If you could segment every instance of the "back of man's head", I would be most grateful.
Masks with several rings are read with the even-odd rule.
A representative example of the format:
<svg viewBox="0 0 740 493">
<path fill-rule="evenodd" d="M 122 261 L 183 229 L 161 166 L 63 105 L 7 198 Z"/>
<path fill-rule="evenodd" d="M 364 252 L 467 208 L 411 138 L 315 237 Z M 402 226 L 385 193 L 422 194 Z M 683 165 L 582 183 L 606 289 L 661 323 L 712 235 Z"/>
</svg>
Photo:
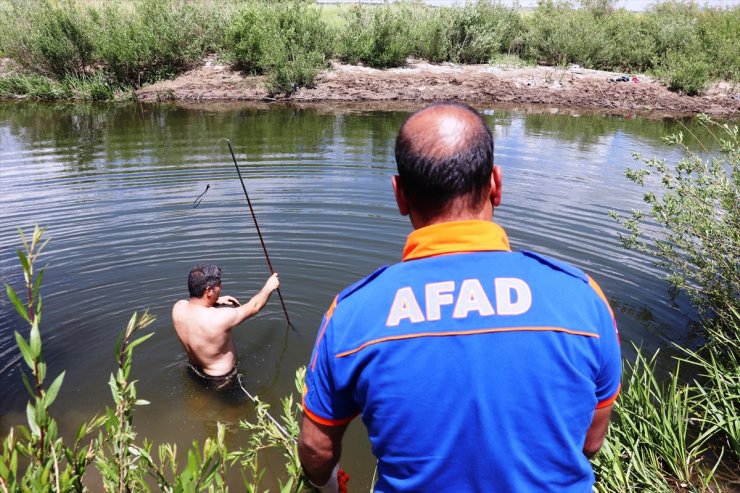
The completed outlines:
<svg viewBox="0 0 740 493">
<path fill-rule="evenodd" d="M 213 287 L 221 283 L 221 270 L 218 266 L 210 264 L 198 264 L 191 269 L 188 278 L 188 286 L 190 297 L 201 298 L 208 287 L 214 288 Z"/>
<path fill-rule="evenodd" d="M 474 109 L 465 104 L 449 102 L 435 104 L 411 115 L 402 126 L 396 141 L 395 154 L 401 186 L 411 208 L 422 214 L 431 215 L 443 212 L 453 201 L 462 200 L 461 206 L 475 212 L 481 210 L 488 194 L 493 166 L 493 136 L 486 123 Z"/>
</svg>

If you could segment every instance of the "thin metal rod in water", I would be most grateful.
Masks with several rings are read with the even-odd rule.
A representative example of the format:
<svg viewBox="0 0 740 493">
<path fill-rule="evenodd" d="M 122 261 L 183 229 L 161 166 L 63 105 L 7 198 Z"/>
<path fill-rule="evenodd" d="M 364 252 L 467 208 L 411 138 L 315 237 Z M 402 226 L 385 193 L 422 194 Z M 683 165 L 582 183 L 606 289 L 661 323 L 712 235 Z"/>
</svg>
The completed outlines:
<svg viewBox="0 0 740 493">
<path fill-rule="evenodd" d="M 283 435 L 286 439 L 295 443 L 295 439 L 291 435 L 267 410 L 264 410 L 265 415 L 269 418 L 276 427 Z M 241 379 L 242 374 L 237 374 L 237 378 L 239 385 L 241 389 L 254 404 L 259 407 L 260 401 L 255 397 L 250 394 L 245 388 Z"/>
<path fill-rule="evenodd" d="M 224 139 L 228 146 L 243 189 L 246 200 L 249 207 L 264 254 L 266 260 L 271 274 L 274 274 L 274 270 L 269 257 L 256 217 L 253 207 L 248 195 L 233 149 L 229 139 Z M 288 325 L 294 330 L 296 330 L 290 320 L 281 292 L 279 287 L 277 291 Z"/>
</svg>

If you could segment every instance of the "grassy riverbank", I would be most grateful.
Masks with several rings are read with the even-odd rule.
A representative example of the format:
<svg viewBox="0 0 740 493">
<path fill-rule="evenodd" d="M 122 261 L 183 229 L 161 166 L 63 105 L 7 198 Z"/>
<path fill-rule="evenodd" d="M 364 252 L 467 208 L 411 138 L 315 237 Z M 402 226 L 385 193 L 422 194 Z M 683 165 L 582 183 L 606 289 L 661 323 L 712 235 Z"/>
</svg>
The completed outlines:
<svg viewBox="0 0 740 493">
<path fill-rule="evenodd" d="M 267 86 L 272 93 L 290 93 L 298 86 L 311 86 L 317 74 L 326 69 L 330 58 L 380 68 L 402 66 L 409 56 L 434 62 L 489 63 L 503 57 L 516 57 L 521 63 L 559 65 L 578 64 L 584 67 L 614 71 L 651 73 L 666 81 L 671 88 L 691 94 L 700 93 L 709 80 L 740 81 L 740 53 L 735 47 L 740 36 L 740 6 L 729 10 L 698 9 L 695 4 L 662 2 L 642 14 L 612 9 L 609 1 L 583 2 L 589 7 L 579 8 L 544 0 L 532 11 L 525 12 L 484 1 L 460 8 L 426 6 L 412 1 L 381 5 L 326 6 L 306 1 L 268 2 L 144 0 L 110 3 L 76 0 L 55 1 L 0 0 L 0 55 L 12 59 L 16 68 L 0 78 L 0 98 L 23 96 L 38 99 L 78 99 L 105 100 L 131 97 L 133 89 L 177 74 L 200 63 L 210 54 L 251 74 L 265 74 Z"/>
</svg>

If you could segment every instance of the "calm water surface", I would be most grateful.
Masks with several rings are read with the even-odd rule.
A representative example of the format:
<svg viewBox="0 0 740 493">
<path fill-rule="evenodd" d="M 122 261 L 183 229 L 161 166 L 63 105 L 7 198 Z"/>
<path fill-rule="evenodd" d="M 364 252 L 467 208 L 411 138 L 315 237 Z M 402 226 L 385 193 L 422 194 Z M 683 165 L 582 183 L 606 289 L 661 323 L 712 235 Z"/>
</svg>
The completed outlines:
<svg viewBox="0 0 740 493">
<path fill-rule="evenodd" d="M 152 328 L 156 336 L 135 351 L 134 369 L 140 398 L 153 402 L 137 411 L 135 421 L 141 437 L 185 445 L 214 433 L 217 420 L 226 421 L 235 431 L 237 420 L 254 416 L 247 401 L 219 399 L 197 387 L 184 373 L 184 353 L 171 328 L 170 309 L 175 300 L 187 297 L 187 273 L 194 263 L 209 262 L 223 266 L 223 292 L 244 300 L 260 288 L 269 273 L 224 138 L 231 138 L 276 271 L 280 273 L 284 298 L 297 332 L 288 331 L 276 295 L 258 316 L 234 331 L 246 388 L 274 406 L 293 389 L 294 370 L 307 362 L 321 316 L 339 290 L 382 265 L 398 261 L 410 225 L 396 212 L 389 178 L 395 173 L 392 144 L 406 112 L 338 109 L 249 108 L 232 105 L 212 105 L 186 109 L 173 106 L 57 106 L 0 103 L 0 281 L 20 290 L 23 278 L 15 254 L 18 226 L 30 231 L 35 223 L 45 226 L 51 239 L 40 262 L 48 266 L 42 291 L 44 303 L 42 331 L 50 377 L 68 371 L 54 413 L 66 433 L 111 403 L 107 380 L 114 367 L 113 349 L 116 337 L 134 311 L 148 308 L 158 318 Z M 632 151 L 675 160 L 677 152 L 664 146 L 659 137 L 683 127 L 680 122 L 484 110 L 496 138 L 496 161 L 504 168 L 504 198 L 495 219 L 507 229 L 514 249 L 531 249 L 572 262 L 596 277 L 615 308 L 626 358 L 632 356 L 631 342 L 652 350 L 675 342 L 691 344 L 686 315 L 674 306 L 661 275 L 645 257 L 619 248 L 616 225 L 607 216 L 607 210 L 628 211 L 641 205 L 642 192 L 624 178 L 624 170 L 633 164 Z M 20 376 L 20 357 L 13 339 L 13 330 L 27 330 L 3 295 L 0 301 L 0 433 L 23 420 L 26 395 Z M 374 462 L 359 419 L 346 436 L 343 462 L 356 489 L 369 484 Z M 228 436 L 231 447 L 244 444 L 244 436 L 236 431 Z M 209 184 L 210 188 L 197 209 L 192 202 Z"/>
</svg>

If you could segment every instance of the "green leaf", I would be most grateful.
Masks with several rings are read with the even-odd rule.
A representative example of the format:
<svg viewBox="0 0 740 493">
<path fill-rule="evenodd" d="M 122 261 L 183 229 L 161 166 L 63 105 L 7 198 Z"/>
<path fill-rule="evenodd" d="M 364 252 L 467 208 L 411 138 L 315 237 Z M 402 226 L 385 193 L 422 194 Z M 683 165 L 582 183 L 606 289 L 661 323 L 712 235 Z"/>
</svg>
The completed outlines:
<svg viewBox="0 0 740 493">
<path fill-rule="evenodd" d="M 39 382 L 43 382 L 45 379 L 47 369 L 47 365 L 41 360 L 38 360 L 36 364 L 38 377 L 37 375 L 37 377 Z"/>
<path fill-rule="evenodd" d="M 29 401 L 26 408 L 27 420 L 30 428 L 33 435 L 37 436 L 41 436 L 41 431 L 36 420 L 37 420 L 36 410 Z"/>
<path fill-rule="evenodd" d="M 24 360 L 29 368 L 34 369 L 34 358 L 31 350 L 25 339 L 23 338 L 21 334 L 16 331 L 15 334 L 16 343 L 19 349 Z"/>
<path fill-rule="evenodd" d="M 152 332 L 152 333 L 146 335 L 141 337 L 130 344 L 127 349 L 128 351 L 132 351 L 135 347 L 141 344 L 156 334 Z"/>
<path fill-rule="evenodd" d="M 30 273 L 31 269 L 31 266 L 29 262 L 28 257 L 25 252 L 19 249 L 16 250 L 18 258 L 24 272 L 25 273 Z"/>
<path fill-rule="evenodd" d="M 32 292 L 33 293 L 32 295 L 35 300 L 38 295 L 39 289 L 42 283 L 42 282 L 44 275 L 46 269 L 44 268 L 42 269 L 41 269 L 35 281 Z"/>
<path fill-rule="evenodd" d="M 139 399 L 135 401 L 135 405 L 140 406 L 144 405 L 148 405 L 151 403 L 148 401 L 143 399 Z"/>
<path fill-rule="evenodd" d="M 6 290 L 7 297 L 9 298 L 16 310 L 23 319 L 30 324 L 31 322 L 26 308 L 20 300 L 11 286 L 6 284 L 5 286 Z"/>
<path fill-rule="evenodd" d="M 37 323 L 33 323 L 31 327 L 30 335 L 29 340 L 29 345 L 31 350 L 31 354 L 36 358 L 41 354 L 41 340 L 39 328 Z"/>
<path fill-rule="evenodd" d="M 46 392 L 45 398 L 45 402 L 46 406 L 51 406 L 55 400 L 58 394 L 60 388 L 62 384 L 66 371 L 63 371 L 51 384 Z"/>
<path fill-rule="evenodd" d="M 33 397 L 35 396 L 35 392 L 33 387 L 30 382 L 25 372 L 21 371 L 21 374 L 22 380 L 30 396 Z"/>
</svg>

